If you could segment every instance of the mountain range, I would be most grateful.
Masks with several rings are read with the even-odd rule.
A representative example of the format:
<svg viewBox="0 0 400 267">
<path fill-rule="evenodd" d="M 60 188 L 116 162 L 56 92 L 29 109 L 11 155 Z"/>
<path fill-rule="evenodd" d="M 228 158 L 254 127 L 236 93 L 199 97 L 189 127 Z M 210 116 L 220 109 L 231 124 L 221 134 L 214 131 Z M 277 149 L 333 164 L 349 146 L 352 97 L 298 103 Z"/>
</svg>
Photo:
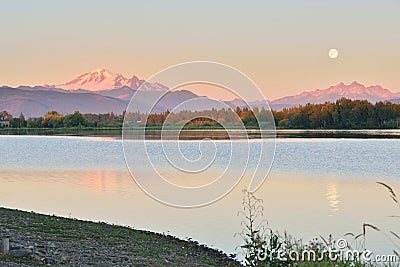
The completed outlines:
<svg viewBox="0 0 400 267">
<path fill-rule="evenodd" d="M 323 90 L 319 89 L 312 91 L 307 91 L 297 95 L 284 97 L 270 102 L 275 105 L 285 105 L 289 106 L 304 105 L 308 103 L 314 103 L 314 104 L 327 102 L 328 101 L 332 102 L 342 97 L 353 99 L 367 100 L 373 103 L 380 101 L 395 99 L 400 97 L 400 93 L 394 93 L 387 89 L 383 88 L 379 85 L 368 86 L 368 87 L 355 81 L 347 86 L 342 82 L 336 85 L 328 87 L 329 88 Z"/>
<path fill-rule="evenodd" d="M 79 111 L 83 113 L 122 113 L 126 108 L 133 95 L 137 93 L 135 99 L 135 106 L 138 111 L 145 111 L 150 109 L 156 99 L 165 94 L 153 109 L 153 112 L 160 112 L 172 109 L 185 101 L 201 97 L 196 106 L 189 109 L 200 110 L 226 107 L 225 104 L 233 108 L 247 106 L 241 99 L 235 99 L 221 103 L 217 103 L 204 96 L 199 96 L 187 90 L 182 90 L 169 92 L 167 87 L 159 83 L 147 83 L 135 76 L 127 78 L 120 74 L 115 74 L 105 69 L 96 69 L 96 70 L 80 75 L 74 79 L 65 83 L 56 85 L 28 86 L 21 86 L 14 88 L 6 86 L 0 87 L 0 110 L 5 110 L 17 117 L 21 112 L 27 117 L 37 117 L 42 116 L 53 109 L 63 114 Z M 364 99 L 373 102 L 389 100 L 396 103 L 400 103 L 400 93 L 395 93 L 378 85 L 366 86 L 356 82 L 347 85 L 340 83 L 323 90 L 319 89 L 277 99 L 269 102 L 272 109 L 279 110 L 285 108 L 312 103 L 316 104 L 328 101 L 332 102 L 342 97 L 353 99 Z M 249 105 L 255 107 L 263 107 L 263 101 L 251 101 Z M 182 108 L 188 109 L 184 104 Z"/>
<path fill-rule="evenodd" d="M 53 85 L 44 85 L 45 87 L 52 88 L 58 88 L 68 90 L 75 90 L 82 89 L 90 91 L 99 91 L 109 89 L 109 90 L 118 89 L 123 87 L 127 87 L 136 91 L 146 81 L 140 79 L 136 76 L 132 76 L 132 78 L 127 78 L 120 74 L 115 74 L 103 68 L 104 69 L 97 69 L 87 73 L 80 75 L 74 79 L 70 81 L 63 84 Z M 169 89 L 167 87 L 161 84 L 157 83 L 147 83 L 140 89 L 146 91 L 166 91 Z"/>
</svg>

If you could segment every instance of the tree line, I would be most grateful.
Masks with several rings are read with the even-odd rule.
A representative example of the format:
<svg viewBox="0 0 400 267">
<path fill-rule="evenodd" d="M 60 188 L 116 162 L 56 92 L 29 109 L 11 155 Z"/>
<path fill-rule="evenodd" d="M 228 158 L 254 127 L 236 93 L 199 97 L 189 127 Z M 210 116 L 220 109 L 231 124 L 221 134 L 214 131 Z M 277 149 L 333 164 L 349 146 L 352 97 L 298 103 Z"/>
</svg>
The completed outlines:
<svg viewBox="0 0 400 267">
<path fill-rule="evenodd" d="M 323 104 L 309 104 L 302 106 L 285 109 L 281 111 L 273 111 L 276 126 L 284 128 L 309 129 L 378 129 L 399 128 L 400 112 L 400 104 L 395 104 L 388 101 L 380 102 L 373 104 L 365 100 L 353 100 L 342 98 L 334 102 L 327 102 Z"/>
<path fill-rule="evenodd" d="M 231 109 L 225 109 L 223 108 L 218 110 L 214 108 L 210 110 L 196 111 L 184 110 L 177 113 L 170 113 L 169 111 L 153 114 L 149 114 L 145 123 L 149 126 L 160 126 L 165 124 L 170 125 L 185 125 L 195 127 L 223 127 L 220 125 L 231 126 L 238 126 L 243 124 L 248 127 L 258 127 L 258 123 L 254 111 L 246 107 L 242 108 L 237 107 L 235 110 Z M 258 108 L 255 112 L 259 113 Z"/>
<path fill-rule="evenodd" d="M 138 126 L 161 126 L 165 123 L 172 125 L 180 125 L 183 123 L 195 127 L 221 127 L 221 124 L 234 125 L 232 126 L 243 124 L 250 127 L 258 127 L 258 123 L 256 119 L 253 111 L 248 108 L 236 108 L 236 110 L 228 109 L 215 109 L 200 111 L 181 111 L 177 113 L 170 113 L 169 111 L 147 115 L 139 112 L 134 112 L 118 114 L 111 113 L 101 114 L 83 114 L 77 111 L 72 114 L 63 115 L 56 111 L 52 111 L 41 117 L 25 119 L 22 112 L 18 118 L 14 118 L 7 111 L 3 111 L 1 116 L 10 121 L 10 127 L 15 128 L 46 128 L 93 127 L 97 128 L 110 127 L 122 127 L 124 119 Z"/>
<path fill-rule="evenodd" d="M 10 128 L 51 128 L 88 127 L 122 127 L 123 120 L 124 114 L 117 115 L 112 112 L 105 114 L 83 114 L 77 111 L 72 114 L 63 115 L 55 111 L 48 112 L 45 116 L 40 117 L 36 118 L 28 118 L 26 121 L 22 112 L 19 117 L 15 118 L 10 114 L 6 111 L 2 111 L 4 112 L 0 112 L 0 119 L 6 120 L 10 121 Z"/>
<path fill-rule="evenodd" d="M 116 114 L 112 113 L 100 114 L 82 114 L 77 111 L 72 114 L 63 115 L 55 111 L 48 112 L 44 117 L 25 119 L 23 114 L 15 118 L 5 111 L 0 112 L 0 119 L 10 121 L 10 128 L 52 128 L 75 127 L 122 127 L 124 118 L 135 125 L 145 126 L 161 126 L 165 124 L 176 125 L 181 125 L 185 124 L 192 127 L 220 127 L 225 124 L 235 126 L 243 123 L 245 127 L 258 128 L 270 122 L 270 112 L 263 108 L 250 109 L 246 107 L 237 109 L 215 109 L 200 111 L 181 111 L 176 113 L 164 112 L 147 115 L 139 112 Z M 386 101 L 373 104 L 365 100 L 353 100 L 342 98 L 334 102 L 327 102 L 323 104 L 312 104 L 284 109 L 280 111 L 272 111 L 275 125 L 279 128 L 308 129 L 374 129 L 399 128 L 400 118 L 400 104 L 396 104 Z"/>
</svg>

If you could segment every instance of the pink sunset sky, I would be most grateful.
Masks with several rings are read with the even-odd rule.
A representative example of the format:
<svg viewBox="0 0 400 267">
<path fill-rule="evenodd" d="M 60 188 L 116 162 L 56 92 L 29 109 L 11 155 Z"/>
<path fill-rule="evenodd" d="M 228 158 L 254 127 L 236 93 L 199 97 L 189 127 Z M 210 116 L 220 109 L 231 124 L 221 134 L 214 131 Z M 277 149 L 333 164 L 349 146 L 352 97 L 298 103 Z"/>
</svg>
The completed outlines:
<svg viewBox="0 0 400 267">
<path fill-rule="evenodd" d="M 188 61 L 203 60 L 220 62 L 239 69 L 255 81 L 269 100 L 319 88 L 323 89 L 340 82 L 350 83 L 355 80 L 366 85 L 379 84 L 395 92 L 400 92 L 400 67 L 400 2 L 387 0 L 379 1 L 248 1 L 239 2 L 229 1 L 93 1 L 45 1 L 8 1 L 2 4 L 0 20 L 0 59 L 0 85 L 16 86 L 23 85 L 60 84 L 88 71 L 98 68 L 105 68 L 128 77 L 135 75 L 143 80 L 169 66 Z M 330 48 L 337 48 L 340 57 L 332 59 L 327 55 Z"/>
</svg>

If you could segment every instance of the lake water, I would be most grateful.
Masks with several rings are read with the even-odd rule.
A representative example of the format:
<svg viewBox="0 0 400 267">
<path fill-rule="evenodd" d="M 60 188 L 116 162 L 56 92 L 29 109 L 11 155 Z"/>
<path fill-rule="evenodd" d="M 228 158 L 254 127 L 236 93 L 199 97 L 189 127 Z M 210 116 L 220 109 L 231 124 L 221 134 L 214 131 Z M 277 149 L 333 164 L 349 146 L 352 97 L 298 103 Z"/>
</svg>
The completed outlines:
<svg viewBox="0 0 400 267">
<path fill-rule="evenodd" d="M 250 177 L 248 172 L 237 187 L 225 197 L 215 203 L 198 208 L 186 209 L 171 207 L 156 201 L 141 191 L 130 175 L 125 164 L 121 141 L 110 138 L 86 137 L 25 136 L 0 136 L 1 159 L 0 164 L 0 206 L 88 220 L 100 221 L 131 226 L 135 228 L 166 233 L 182 238 L 191 238 L 212 247 L 220 249 L 227 253 L 237 253 L 236 247 L 241 244 L 241 239 L 233 234 L 241 231 L 241 218 L 236 215 L 242 207 L 242 189 L 248 185 Z M 361 233 L 363 223 L 371 223 L 386 232 L 399 231 L 400 221 L 389 215 L 399 215 L 399 209 L 391 200 L 386 190 L 375 182 L 380 181 L 388 184 L 400 194 L 400 140 L 394 139 L 277 139 L 275 159 L 267 180 L 255 194 L 264 200 L 265 216 L 271 228 L 289 233 L 306 241 L 320 235 L 325 237 L 332 233 L 338 239 L 348 232 Z M 377 253 L 392 254 L 393 242 L 385 234 L 369 231 L 366 240 L 367 247 Z M 182 150 L 191 155 L 198 153 L 199 141 L 183 141 Z M 160 141 L 150 141 L 148 151 L 156 156 L 160 151 Z M 227 141 L 216 141 L 216 149 L 223 155 L 229 147 Z M 171 168 L 160 159 L 159 166 L 167 176 Z M 184 183 L 186 176 L 172 175 L 171 179 Z M 255 168 L 253 158 L 255 154 L 250 154 L 248 169 Z M 216 171 L 225 164 L 222 159 L 215 161 Z M 252 140 L 249 145 L 257 147 L 259 140 Z M 243 158 L 248 155 L 234 155 Z"/>
</svg>

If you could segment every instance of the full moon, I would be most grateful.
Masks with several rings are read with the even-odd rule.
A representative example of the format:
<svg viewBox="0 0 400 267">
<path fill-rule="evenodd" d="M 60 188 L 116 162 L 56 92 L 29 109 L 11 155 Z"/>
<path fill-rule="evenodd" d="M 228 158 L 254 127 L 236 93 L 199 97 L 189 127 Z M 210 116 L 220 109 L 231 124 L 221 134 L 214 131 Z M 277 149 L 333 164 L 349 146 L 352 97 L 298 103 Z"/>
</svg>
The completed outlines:
<svg viewBox="0 0 400 267">
<path fill-rule="evenodd" d="M 333 59 L 337 58 L 339 54 L 338 50 L 336 49 L 330 49 L 328 53 L 329 57 Z"/>
</svg>

